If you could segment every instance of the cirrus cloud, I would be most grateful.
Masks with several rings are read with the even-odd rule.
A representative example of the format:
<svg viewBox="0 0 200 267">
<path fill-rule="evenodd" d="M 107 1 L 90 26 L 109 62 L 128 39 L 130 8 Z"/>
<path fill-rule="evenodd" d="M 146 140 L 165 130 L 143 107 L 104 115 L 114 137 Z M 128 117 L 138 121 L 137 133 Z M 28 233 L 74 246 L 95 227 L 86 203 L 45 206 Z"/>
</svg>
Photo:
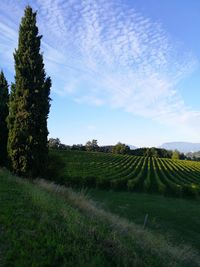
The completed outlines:
<svg viewBox="0 0 200 267">
<path fill-rule="evenodd" d="M 185 105 L 180 93 L 179 83 L 193 71 L 198 63 L 194 56 L 171 38 L 159 23 L 155 22 L 139 13 L 134 9 L 126 5 L 122 1 L 90 0 L 36 0 L 33 7 L 38 9 L 39 17 L 38 23 L 44 36 L 43 49 L 48 72 L 59 82 L 55 82 L 54 90 L 59 94 L 67 95 L 79 103 L 88 103 L 99 106 L 106 105 L 116 108 L 166 124 L 175 126 L 179 125 L 189 132 L 200 130 L 196 125 L 200 120 L 200 111 L 196 111 Z M 1 47 L 4 51 L 6 46 L 14 47 L 16 35 L 11 27 L 13 21 L 20 20 L 16 18 L 5 18 L 5 3 L 9 2 L 7 12 L 14 7 L 16 2 L 11 0 L 2 0 L 0 4 L 0 11 L 4 10 L 4 17 L 0 16 L 1 21 L 0 28 L 2 33 L 0 37 Z M 14 12 L 21 15 L 26 1 L 22 0 Z M 3 55 L 11 60 L 8 54 Z"/>
</svg>

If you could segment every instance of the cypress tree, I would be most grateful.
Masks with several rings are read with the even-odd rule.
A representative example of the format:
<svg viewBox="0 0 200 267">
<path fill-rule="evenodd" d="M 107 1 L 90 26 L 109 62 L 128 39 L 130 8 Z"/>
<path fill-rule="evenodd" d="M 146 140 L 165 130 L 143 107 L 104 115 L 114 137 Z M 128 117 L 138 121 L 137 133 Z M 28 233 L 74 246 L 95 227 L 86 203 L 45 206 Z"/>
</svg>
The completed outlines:
<svg viewBox="0 0 200 267">
<path fill-rule="evenodd" d="M 50 105 L 50 98 L 49 98 L 51 83 L 51 78 L 46 78 L 46 74 L 44 68 L 43 57 L 40 51 L 41 37 L 38 33 L 38 28 L 36 24 L 36 17 L 37 13 L 33 11 L 31 7 L 27 6 L 25 9 L 25 13 L 20 25 L 19 32 L 18 47 L 14 54 L 15 66 L 15 84 L 12 85 L 10 98 L 8 124 L 9 126 L 8 149 L 8 153 L 10 161 L 10 165 L 12 169 L 16 174 L 33 178 L 39 176 L 44 175 L 46 169 L 48 154 L 47 138 L 48 134 L 47 123 Z"/>
<path fill-rule="evenodd" d="M 1 71 L 0 74 L 0 166 L 5 166 L 7 162 L 7 147 L 8 131 L 7 124 L 6 120 L 8 115 L 8 103 L 9 95 L 8 88 L 8 84 L 4 75 L 3 71 Z"/>
</svg>

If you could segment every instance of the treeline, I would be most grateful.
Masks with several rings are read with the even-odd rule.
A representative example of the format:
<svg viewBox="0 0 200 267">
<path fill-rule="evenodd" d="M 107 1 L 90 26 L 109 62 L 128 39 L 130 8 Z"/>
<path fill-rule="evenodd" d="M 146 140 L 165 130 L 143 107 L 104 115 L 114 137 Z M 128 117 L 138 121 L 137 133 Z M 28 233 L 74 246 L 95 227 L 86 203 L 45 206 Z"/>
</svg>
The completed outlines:
<svg viewBox="0 0 200 267">
<path fill-rule="evenodd" d="M 59 138 L 50 138 L 48 142 L 48 145 L 50 149 L 65 150 L 80 151 L 84 151 L 99 152 L 112 153 L 113 147 L 115 146 L 99 146 L 97 140 L 93 139 L 92 141 L 88 141 L 85 145 L 81 144 L 74 144 L 70 146 L 62 143 L 61 142 Z"/>
<path fill-rule="evenodd" d="M 163 158 L 182 159 L 180 160 L 187 159 L 187 157 L 183 154 L 185 153 L 181 153 L 177 150 L 171 151 L 173 150 L 168 150 L 161 148 L 151 147 L 153 148 L 139 148 L 131 151 L 132 156 L 133 155 L 140 156 L 154 157 Z"/>
<path fill-rule="evenodd" d="M 38 32 L 38 28 L 36 24 L 36 14 L 29 5 L 27 6 L 19 28 L 18 48 L 14 51 L 15 73 L 14 82 L 10 87 L 10 95 L 8 83 L 3 72 L 0 73 L 0 166 L 7 166 L 15 173 L 19 175 L 32 178 L 44 175 L 47 166 L 48 154 L 48 150 L 47 135 L 48 137 L 47 121 L 50 105 L 50 96 L 51 79 L 47 77 L 44 68 L 43 56 L 40 52 L 41 36 Z"/>
<path fill-rule="evenodd" d="M 117 154 L 141 156 L 150 157 L 164 158 L 177 159 L 190 159 L 182 153 L 176 150 L 174 151 L 168 150 L 161 148 L 154 148 L 156 147 L 148 148 L 138 148 L 133 150 L 132 151 L 128 145 L 118 142 L 116 145 L 112 146 L 113 145 L 107 146 L 99 146 L 97 140 L 93 139 L 92 141 L 88 141 L 85 145 L 81 144 L 75 144 L 71 146 L 60 143 L 62 142 L 57 138 L 50 138 L 48 142 L 50 150 L 51 149 L 55 149 L 73 151 L 88 151 L 95 152 L 112 153 Z"/>
</svg>

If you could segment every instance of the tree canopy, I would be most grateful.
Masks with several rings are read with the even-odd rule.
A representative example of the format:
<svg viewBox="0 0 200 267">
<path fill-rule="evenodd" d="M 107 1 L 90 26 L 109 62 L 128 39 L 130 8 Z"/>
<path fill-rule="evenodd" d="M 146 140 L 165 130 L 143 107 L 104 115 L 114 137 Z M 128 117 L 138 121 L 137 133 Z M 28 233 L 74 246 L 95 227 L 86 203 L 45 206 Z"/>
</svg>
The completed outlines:
<svg viewBox="0 0 200 267">
<path fill-rule="evenodd" d="M 112 153 L 119 154 L 128 154 L 130 151 L 130 147 L 122 143 L 118 142 L 112 149 Z"/>
<path fill-rule="evenodd" d="M 7 121 L 6 121 L 8 114 L 8 101 L 9 97 L 8 88 L 8 84 L 3 72 L 2 70 L 0 73 L 0 165 L 1 165 L 5 166 L 7 161 L 7 144 L 8 134 Z"/>
<path fill-rule="evenodd" d="M 19 32 L 18 47 L 14 54 L 15 66 L 15 82 L 12 87 L 10 100 L 8 126 L 9 124 L 8 151 L 11 168 L 17 174 L 30 177 L 35 177 L 41 175 L 43 175 L 46 168 L 48 153 L 47 138 L 48 134 L 47 125 L 47 121 L 50 105 L 50 98 L 49 98 L 51 83 L 51 78 L 46 78 L 46 74 L 44 68 L 43 57 L 40 51 L 40 45 L 42 36 L 38 35 L 38 28 L 36 24 L 36 12 L 34 12 L 30 6 L 27 6 L 25 10 L 24 16 L 21 21 Z"/>
<path fill-rule="evenodd" d="M 172 159 L 176 160 L 179 159 L 180 159 L 180 152 L 178 150 L 174 150 L 172 154 Z"/>
<path fill-rule="evenodd" d="M 98 147 L 99 148 L 97 140 L 93 139 L 92 141 L 88 141 L 85 146 L 86 150 L 89 151 L 98 151 Z"/>
</svg>

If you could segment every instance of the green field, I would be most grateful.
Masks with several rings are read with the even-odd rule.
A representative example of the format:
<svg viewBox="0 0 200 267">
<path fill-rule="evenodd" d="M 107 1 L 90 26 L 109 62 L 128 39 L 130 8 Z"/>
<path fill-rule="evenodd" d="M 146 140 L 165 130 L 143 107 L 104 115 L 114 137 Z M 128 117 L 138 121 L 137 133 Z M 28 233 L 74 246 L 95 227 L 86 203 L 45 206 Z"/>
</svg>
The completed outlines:
<svg viewBox="0 0 200 267">
<path fill-rule="evenodd" d="M 178 244 L 188 244 L 193 247 L 194 247 L 200 251 L 200 201 L 189 199 L 162 196 L 153 194 L 127 192 L 119 192 L 95 189 L 90 189 L 86 192 L 93 200 L 97 202 L 99 207 L 109 211 L 127 219 L 139 225 L 143 225 L 146 214 L 148 214 L 148 219 L 145 227 L 163 235 Z"/>
<path fill-rule="evenodd" d="M 164 238 L 125 220 L 103 210 L 98 208 L 81 193 L 76 193 L 71 190 L 43 180 L 30 181 L 13 176 L 8 171 L 0 169 L 0 205 L 1 209 L 0 216 L 0 267 L 55 266 L 85 266 L 89 267 L 116 266 L 154 267 L 171 266 L 178 267 L 191 266 L 195 267 L 199 266 L 200 259 L 195 250 L 185 246 L 175 246 Z"/>
<path fill-rule="evenodd" d="M 200 162 L 177 160 L 165 159 L 150 157 L 146 157 L 123 155 L 118 155 L 114 154 L 93 152 L 61 151 L 51 151 L 50 156 L 50 162 L 49 175 L 54 178 L 59 182 L 69 185 L 88 186 L 96 187 L 106 189 L 138 191 L 178 196 L 189 196 L 198 197 L 200 190 Z"/>
</svg>

